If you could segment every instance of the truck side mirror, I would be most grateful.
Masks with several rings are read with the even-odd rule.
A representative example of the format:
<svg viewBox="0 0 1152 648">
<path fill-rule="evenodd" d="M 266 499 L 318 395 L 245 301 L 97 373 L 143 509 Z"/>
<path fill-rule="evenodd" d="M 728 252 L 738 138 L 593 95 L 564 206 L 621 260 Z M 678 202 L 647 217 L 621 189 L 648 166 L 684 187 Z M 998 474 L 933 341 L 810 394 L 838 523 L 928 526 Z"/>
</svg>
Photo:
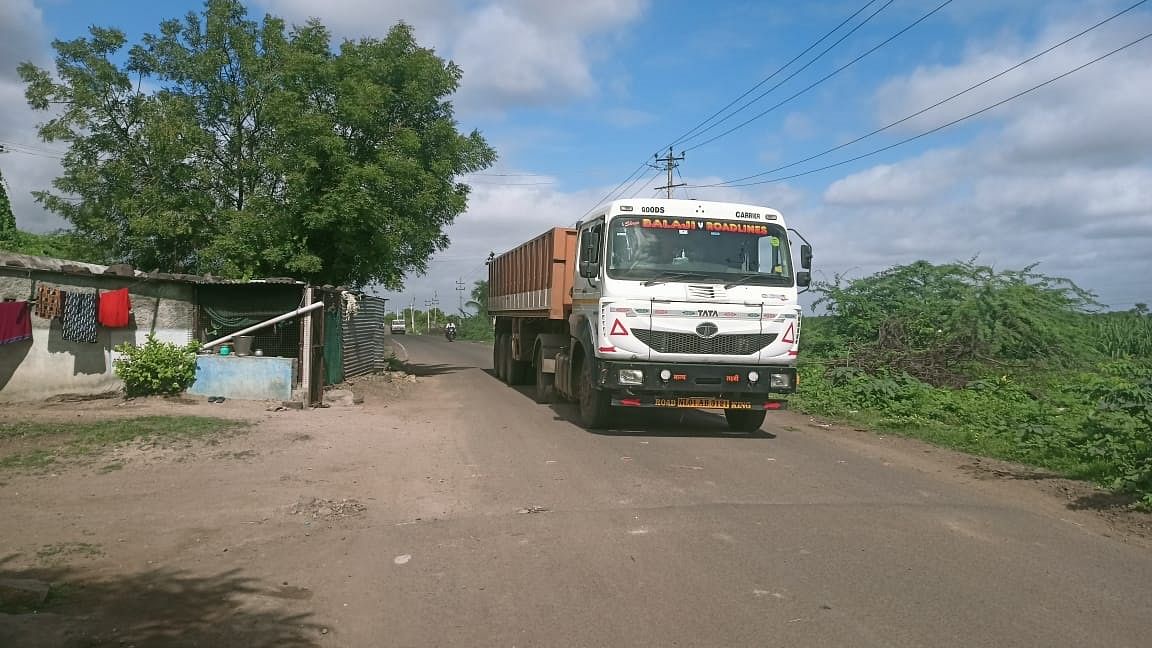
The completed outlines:
<svg viewBox="0 0 1152 648">
<path fill-rule="evenodd" d="M 599 274 L 599 246 L 600 238 L 598 233 L 594 231 L 586 231 L 582 239 L 583 244 L 580 257 L 579 272 L 581 277 L 589 279 L 595 279 Z"/>
<path fill-rule="evenodd" d="M 796 273 L 796 285 L 799 287 L 806 287 L 810 286 L 811 280 L 811 273 L 807 271 L 800 271 Z"/>
<path fill-rule="evenodd" d="M 801 245 L 800 251 L 801 261 L 801 267 L 807 270 L 811 268 L 812 256 L 812 247 L 807 243 Z"/>
</svg>

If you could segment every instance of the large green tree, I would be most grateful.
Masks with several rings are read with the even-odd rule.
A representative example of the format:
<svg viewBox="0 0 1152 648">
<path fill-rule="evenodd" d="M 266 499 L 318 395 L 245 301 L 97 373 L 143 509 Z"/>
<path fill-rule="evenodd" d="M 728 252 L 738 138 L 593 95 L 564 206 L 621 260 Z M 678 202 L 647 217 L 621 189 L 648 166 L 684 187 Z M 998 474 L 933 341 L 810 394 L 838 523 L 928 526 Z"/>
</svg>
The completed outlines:
<svg viewBox="0 0 1152 648">
<path fill-rule="evenodd" d="M 238 0 L 207 0 L 202 12 L 167 21 L 124 54 L 127 39 L 121 30 L 92 27 L 88 37 L 52 44 L 57 53 L 55 75 L 26 62 L 19 67 L 32 108 L 56 111 L 39 129 L 43 140 L 70 143 L 55 190 L 36 193 L 39 202 L 66 218 L 78 233 L 105 251 L 109 261 L 127 261 L 140 267 L 238 277 L 290 275 L 319 283 L 399 287 L 405 272 L 423 272 L 431 255 L 449 244 L 443 230 L 465 209 L 469 189 L 455 177 L 491 166 L 496 156 L 478 132 L 459 133 L 448 98 L 457 89 L 462 70 L 415 43 L 410 27 L 400 22 L 384 38 L 342 42 L 335 50 L 329 32 L 316 20 L 290 28 L 273 15 L 254 22 Z"/>
<path fill-rule="evenodd" d="M 17 230 L 15 218 L 7 192 L 6 184 L 3 177 L 2 171 L 0 171 L 0 240 L 5 240 L 14 234 Z"/>
</svg>

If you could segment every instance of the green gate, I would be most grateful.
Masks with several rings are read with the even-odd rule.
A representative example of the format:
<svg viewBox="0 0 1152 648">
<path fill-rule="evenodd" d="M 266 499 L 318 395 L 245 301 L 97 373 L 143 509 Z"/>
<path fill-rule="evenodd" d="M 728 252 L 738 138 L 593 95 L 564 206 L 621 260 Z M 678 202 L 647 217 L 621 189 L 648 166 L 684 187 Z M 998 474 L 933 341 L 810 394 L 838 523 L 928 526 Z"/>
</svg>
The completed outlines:
<svg viewBox="0 0 1152 648">
<path fill-rule="evenodd" d="M 324 347 L 325 385 L 333 385 L 343 382 L 344 378 L 343 357 L 343 322 L 340 308 L 325 308 L 324 335 Z"/>
</svg>

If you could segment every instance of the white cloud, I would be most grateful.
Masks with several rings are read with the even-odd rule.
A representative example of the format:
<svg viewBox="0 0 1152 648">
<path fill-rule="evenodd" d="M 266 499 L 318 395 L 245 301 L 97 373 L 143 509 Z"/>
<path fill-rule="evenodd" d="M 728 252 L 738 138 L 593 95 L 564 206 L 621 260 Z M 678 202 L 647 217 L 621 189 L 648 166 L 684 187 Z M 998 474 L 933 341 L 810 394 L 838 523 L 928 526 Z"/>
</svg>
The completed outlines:
<svg viewBox="0 0 1152 648">
<path fill-rule="evenodd" d="M 920 259 L 942 262 L 979 256 L 979 262 L 1017 268 L 1039 261 L 1039 272 L 1069 277 L 1082 286 L 1097 291 L 1105 303 L 1129 303 L 1152 298 L 1145 277 L 1152 273 L 1152 207 L 1152 169 L 1148 154 L 1152 144 L 1152 70 L 1147 64 L 1152 42 L 1146 42 L 980 117 L 983 129 L 968 141 L 853 173 L 832 183 L 825 192 L 816 229 L 817 257 L 826 272 L 864 273 Z M 1114 10 L 1093 3 L 1073 16 L 1045 25 L 1032 40 L 1000 35 L 970 43 L 960 60 L 950 65 L 922 66 L 883 85 L 874 97 L 878 122 L 889 123 L 969 86 L 1076 32 Z M 1152 15 L 1131 15 L 955 102 L 901 126 L 904 135 L 939 125 L 1062 73 L 1134 39 L 1152 27 Z"/>
<path fill-rule="evenodd" d="M 1152 120 L 1142 118 L 1152 112 L 1152 67 L 1147 65 L 1152 43 L 1146 41 L 974 119 L 1004 125 L 1002 152 L 1012 163 L 1044 163 L 1054 156 L 1081 157 L 1094 162 L 1124 164 L 1140 158 L 1152 145 Z M 1033 40 L 1011 39 L 980 40 L 969 44 L 961 62 L 951 65 L 926 65 L 884 84 L 875 96 L 877 120 L 885 124 L 920 110 L 984 80 L 1073 35 L 1115 11 L 1092 4 L 1076 17 L 1047 25 Z M 1147 33 L 1152 26 L 1152 16 L 1147 12 L 1133 12 L 969 93 L 900 126 L 902 133 L 919 132 L 961 117 L 1037 85 L 1099 57 Z"/>
<path fill-rule="evenodd" d="M 620 128 L 630 128 L 651 123 L 658 117 L 651 112 L 630 108 L 615 108 L 604 111 L 604 120 L 611 125 Z"/>
<path fill-rule="evenodd" d="M 0 140 L 10 152 L 0 154 L 0 164 L 18 226 L 29 231 L 48 231 L 66 225 L 59 217 L 46 211 L 34 201 L 31 191 L 50 188 L 51 181 L 60 174 L 59 161 L 54 158 L 63 152 L 59 147 L 40 142 L 36 134 L 36 125 L 46 119 L 45 113 L 34 113 L 27 105 L 24 95 L 24 86 L 17 73 L 17 65 L 29 60 L 41 65 L 50 61 L 45 30 L 41 13 L 30 0 L 7 0 L 0 4 Z"/>
<path fill-rule="evenodd" d="M 609 36 L 640 16 L 648 0 L 594 0 L 578 3 L 519 0 L 504 2 L 472 2 L 465 0 L 331 0 L 320 5 L 307 0 L 256 0 L 271 11 L 298 22 L 316 16 L 339 35 L 347 37 L 380 36 L 401 19 L 414 26 L 418 41 L 459 64 L 465 73 L 455 104 L 467 109 L 500 111 L 511 106 L 557 104 L 575 97 L 589 96 L 600 88 L 590 68 L 600 55 L 591 45 L 597 38 Z"/>
<path fill-rule="evenodd" d="M 904 204 L 919 203 L 940 195 L 950 189 L 956 179 L 955 171 L 960 165 L 962 155 L 956 151 L 947 150 L 932 152 L 909 161 L 892 164 L 882 164 L 833 182 L 824 193 L 824 201 L 829 204 L 861 205 Z"/>
</svg>

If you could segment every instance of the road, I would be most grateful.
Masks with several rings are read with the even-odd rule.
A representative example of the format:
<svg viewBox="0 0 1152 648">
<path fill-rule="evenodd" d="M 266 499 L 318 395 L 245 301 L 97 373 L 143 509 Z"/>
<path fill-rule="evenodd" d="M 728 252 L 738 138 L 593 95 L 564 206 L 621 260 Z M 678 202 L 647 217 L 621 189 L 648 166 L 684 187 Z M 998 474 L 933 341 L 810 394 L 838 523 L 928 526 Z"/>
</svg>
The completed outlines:
<svg viewBox="0 0 1152 648">
<path fill-rule="evenodd" d="M 241 417 L 252 423 L 245 431 L 201 443 L 129 445 L 88 464 L 53 466 L 51 473 L 0 472 L 0 646 L 34 648 L 94 646 L 331 647 L 777 646 L 796 647 L 1148 646 L 1152 622 L 1152 550 L 1147 539 L 1053 493 L 1060 480 L 904 440 L 841 427 L 819 428 L 798 413 L 774 412 L 759 435 L 732 435 L 716 414 L 629 411 L 620 429 L 596 433 L 576 426 L 573 406 L 542 406 L 490 376 L 490 347 L 429 337 L 397 337 L 419 377 L 414 385 L 373 378 L 353 382 L 364 403 L 303 411 L 266 411 L 262 402 L 186 403 L 152 400 L 41 404 L 0 411 L 0 416 L 47 420 L 163 414 Z M 2 595 L 11 578 L 51 583 L 58 594 L 42 614 L 7 614 Z"/>
<path fill-rule="evenodd" d="M 610 646 L 1147 646 L 1152 628 L 1152 551 L 1119 541 L 1028 484 L 979 483 L 952 464 L 900 439 L 890 445 L 872 435 L 839 435 L 807 426 L 797 414 L 767 421 L 762 436 L 728 435 L 720 417 L 707 414 L 633 412 L 620 431 L 593 434 L 570 423 L 576 415 L 569 406 L 541 406 L 490 376 L 490 349 L 479 345 L 416 337 L 401 340 L 413 363 L 438 391 L 443 410 L 429 414 L 427 425 L 450 431 L 438 453 L 441 475 L 451 475 L 441 520 L 399 528 L 386 544 L 412 552 L 411 561 L 390 575 L 389 596 L 371 611 L 382 620 L 402 620 L 388 631 L 399 645 Z"/>
</svg>

